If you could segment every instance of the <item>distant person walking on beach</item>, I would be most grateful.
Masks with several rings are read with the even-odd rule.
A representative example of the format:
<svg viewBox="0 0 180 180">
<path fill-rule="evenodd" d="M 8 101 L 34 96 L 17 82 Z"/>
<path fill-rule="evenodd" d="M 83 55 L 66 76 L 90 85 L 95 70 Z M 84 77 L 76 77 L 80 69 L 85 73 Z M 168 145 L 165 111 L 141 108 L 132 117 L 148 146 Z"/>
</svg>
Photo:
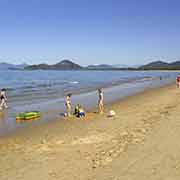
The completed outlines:
<svg viewBox="0 0 180 180">
<path fill-rule="evenodd" d="M 179 89 L 180 87 L 180 75 L 178 75 L 177 80 L 177 85 Z"/>
<path fill-rule="evenodd" d="M 102 114 L 104 110 L 104 107 L 103 100 L 104 102 L 102 89 L 98 89 L 98 93 L 99 97 L 98 104 L 100 114 Z"/>
<path fill-rule="evenodd" d="M 1 103 L 0 105 L 0 109 L 7 108 L 8 108 L 6 101 L 7 103 L 6 90 L 7 89 L 2 88 L 4 89 L 1 89 L 0 95 Z"/>
<path fill-rule="evenodd" d="M 66 97 L 66 103 L 65 101 L 66 104 L 67 116 L 71 116 L 71 98 L 72 94 L 68 94 Z"/>
</svg>

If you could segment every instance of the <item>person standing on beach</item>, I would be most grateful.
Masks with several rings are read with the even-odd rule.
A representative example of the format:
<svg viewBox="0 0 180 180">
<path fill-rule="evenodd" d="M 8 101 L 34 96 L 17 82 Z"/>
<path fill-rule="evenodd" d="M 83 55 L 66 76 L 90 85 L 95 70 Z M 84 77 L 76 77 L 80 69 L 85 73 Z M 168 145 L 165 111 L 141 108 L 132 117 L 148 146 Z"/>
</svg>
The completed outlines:
<svg viewBox="0 0 180 180">
<path fill-rule="evenodd" d="M 71 98 L 72 94 L 68 94 L 66 97 L 66 103 L 65 101 L 67 113 L 68 118 L 70 115 L 71 117 Z"/>
<path fill-rule="evenodd" d="M 6 101 L 7 102 L 6 91 L 7 90 L 3 88 L 0 93 L 0 97 L 1 101 L 0 107 L 1 111 L 3 108 L 8 108 Z"/>
<path fill-rule="evenodd" d="M 177 85 L 179 89 L 180 87 L 180 75 L 178 75 L 177 80 Z"/>
<path fill-rule="evenodd" d="M 104 102 L 102 89 L 98 89 L 98 93 L 99 97 L 98 104 L 100 114 L 102 114 L 104 110 L 104 107 L 103 100 Z"/>
</svg>

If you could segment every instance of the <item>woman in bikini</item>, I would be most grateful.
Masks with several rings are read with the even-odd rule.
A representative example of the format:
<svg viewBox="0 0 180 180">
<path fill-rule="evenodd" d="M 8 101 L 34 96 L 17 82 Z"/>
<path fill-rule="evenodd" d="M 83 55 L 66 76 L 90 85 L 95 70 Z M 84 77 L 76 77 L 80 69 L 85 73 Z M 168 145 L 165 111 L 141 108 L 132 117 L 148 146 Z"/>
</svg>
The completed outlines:
<svg viewBox="0 0 180 180">
<path fill-rule="evenodd" d="M 7 103 L 6 90 L 7 89 L 2 89 L 0 93 L 1 104 L 0 105 L 0 109 L 7 108 L 8 108 L 6 101 Z"/>
<path fill-rule="evenodd" d="M 104 111 L 104 105 L 103 101 L 104 101 L 102 89 L 98 89 L 98 93 L 99 97 L 98 104 L 100 114 L 102 114 Z"/>
<path fill-rule="evenodd" d="M 71 116 L 71 98 L 72 94 L 68 94 L 66 97 L 66 103 L 65 101 L 67 112 L 67 116 Z"/>
</svg>

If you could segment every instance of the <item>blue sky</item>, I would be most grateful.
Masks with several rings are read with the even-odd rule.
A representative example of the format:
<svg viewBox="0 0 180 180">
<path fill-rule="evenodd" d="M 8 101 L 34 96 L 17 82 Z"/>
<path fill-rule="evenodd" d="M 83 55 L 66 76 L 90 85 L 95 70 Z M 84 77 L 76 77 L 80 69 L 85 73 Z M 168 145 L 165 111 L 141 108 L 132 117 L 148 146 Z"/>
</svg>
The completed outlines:
<svg viewBox="0 0 180 180">
<path fill-rule="evenodd" d="M 168 61 L 172 61 L 180 59 L 180 1 L 176 0 L 0 0 L 0 61 L 4 61 L 12 63 L 19 63 L 26 62 L 31 64 L 45 62 L 51 64 L 63 59 L 71 59 L 83 65 L 104 63 L 113 64 L 142 64 L 153 60 L 164 59 Z"/>
</svg>

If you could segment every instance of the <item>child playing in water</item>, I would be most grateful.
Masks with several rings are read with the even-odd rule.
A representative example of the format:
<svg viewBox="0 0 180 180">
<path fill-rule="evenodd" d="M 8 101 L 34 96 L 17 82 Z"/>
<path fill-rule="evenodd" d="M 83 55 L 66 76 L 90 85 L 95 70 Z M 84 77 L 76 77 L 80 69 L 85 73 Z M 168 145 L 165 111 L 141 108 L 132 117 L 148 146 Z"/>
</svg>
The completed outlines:
<svg viewBox="0 0 180 180">
<path fill-rule="evenodd" d="M 98 93 L 99 97 L 98 104 L 100 114 L 102 114 L 104 110 L 104 106 L 103 102 L 104 98 L 103 100 L 103 94 L 102 89 L 98 89 Z"/>
<path fill-rule="evenodd" d="M 71 98 L 72 94 L 68 94 L 66 97 L 66 103 L 65 101 L 67 112 L 67 116 L 71 116 Z"/>
<path fill-rule="evenodd" d="M 84 109 L 80 106 L 78 116 L 78 117 L 82 118 L 80 117 L 85 117 L 85 113 Z"/>
<path fill-rule="evenodd" d="M 84 110 L 80 104 L 77 104 L 75 107 L 75 112 L 73 113 L 77 116 L 75 117 L 81 117 L 79 118 L 84 117 L 85 117 L 85 111 Z"/>
<path fill-rule="evenodd" d="M 0 93 L 1 104 L 0 105 L 0 109 L 7 108 L 8 108 L 6 101 L 7 102 L 6 91 L 7 90 L 3 88 Z"/>
<path fill-rule="evenodd" d="M 79 112 L 80 104 L 78 104 L 75 106 L 74 115 L 78 117 Z"/>
</svg>

